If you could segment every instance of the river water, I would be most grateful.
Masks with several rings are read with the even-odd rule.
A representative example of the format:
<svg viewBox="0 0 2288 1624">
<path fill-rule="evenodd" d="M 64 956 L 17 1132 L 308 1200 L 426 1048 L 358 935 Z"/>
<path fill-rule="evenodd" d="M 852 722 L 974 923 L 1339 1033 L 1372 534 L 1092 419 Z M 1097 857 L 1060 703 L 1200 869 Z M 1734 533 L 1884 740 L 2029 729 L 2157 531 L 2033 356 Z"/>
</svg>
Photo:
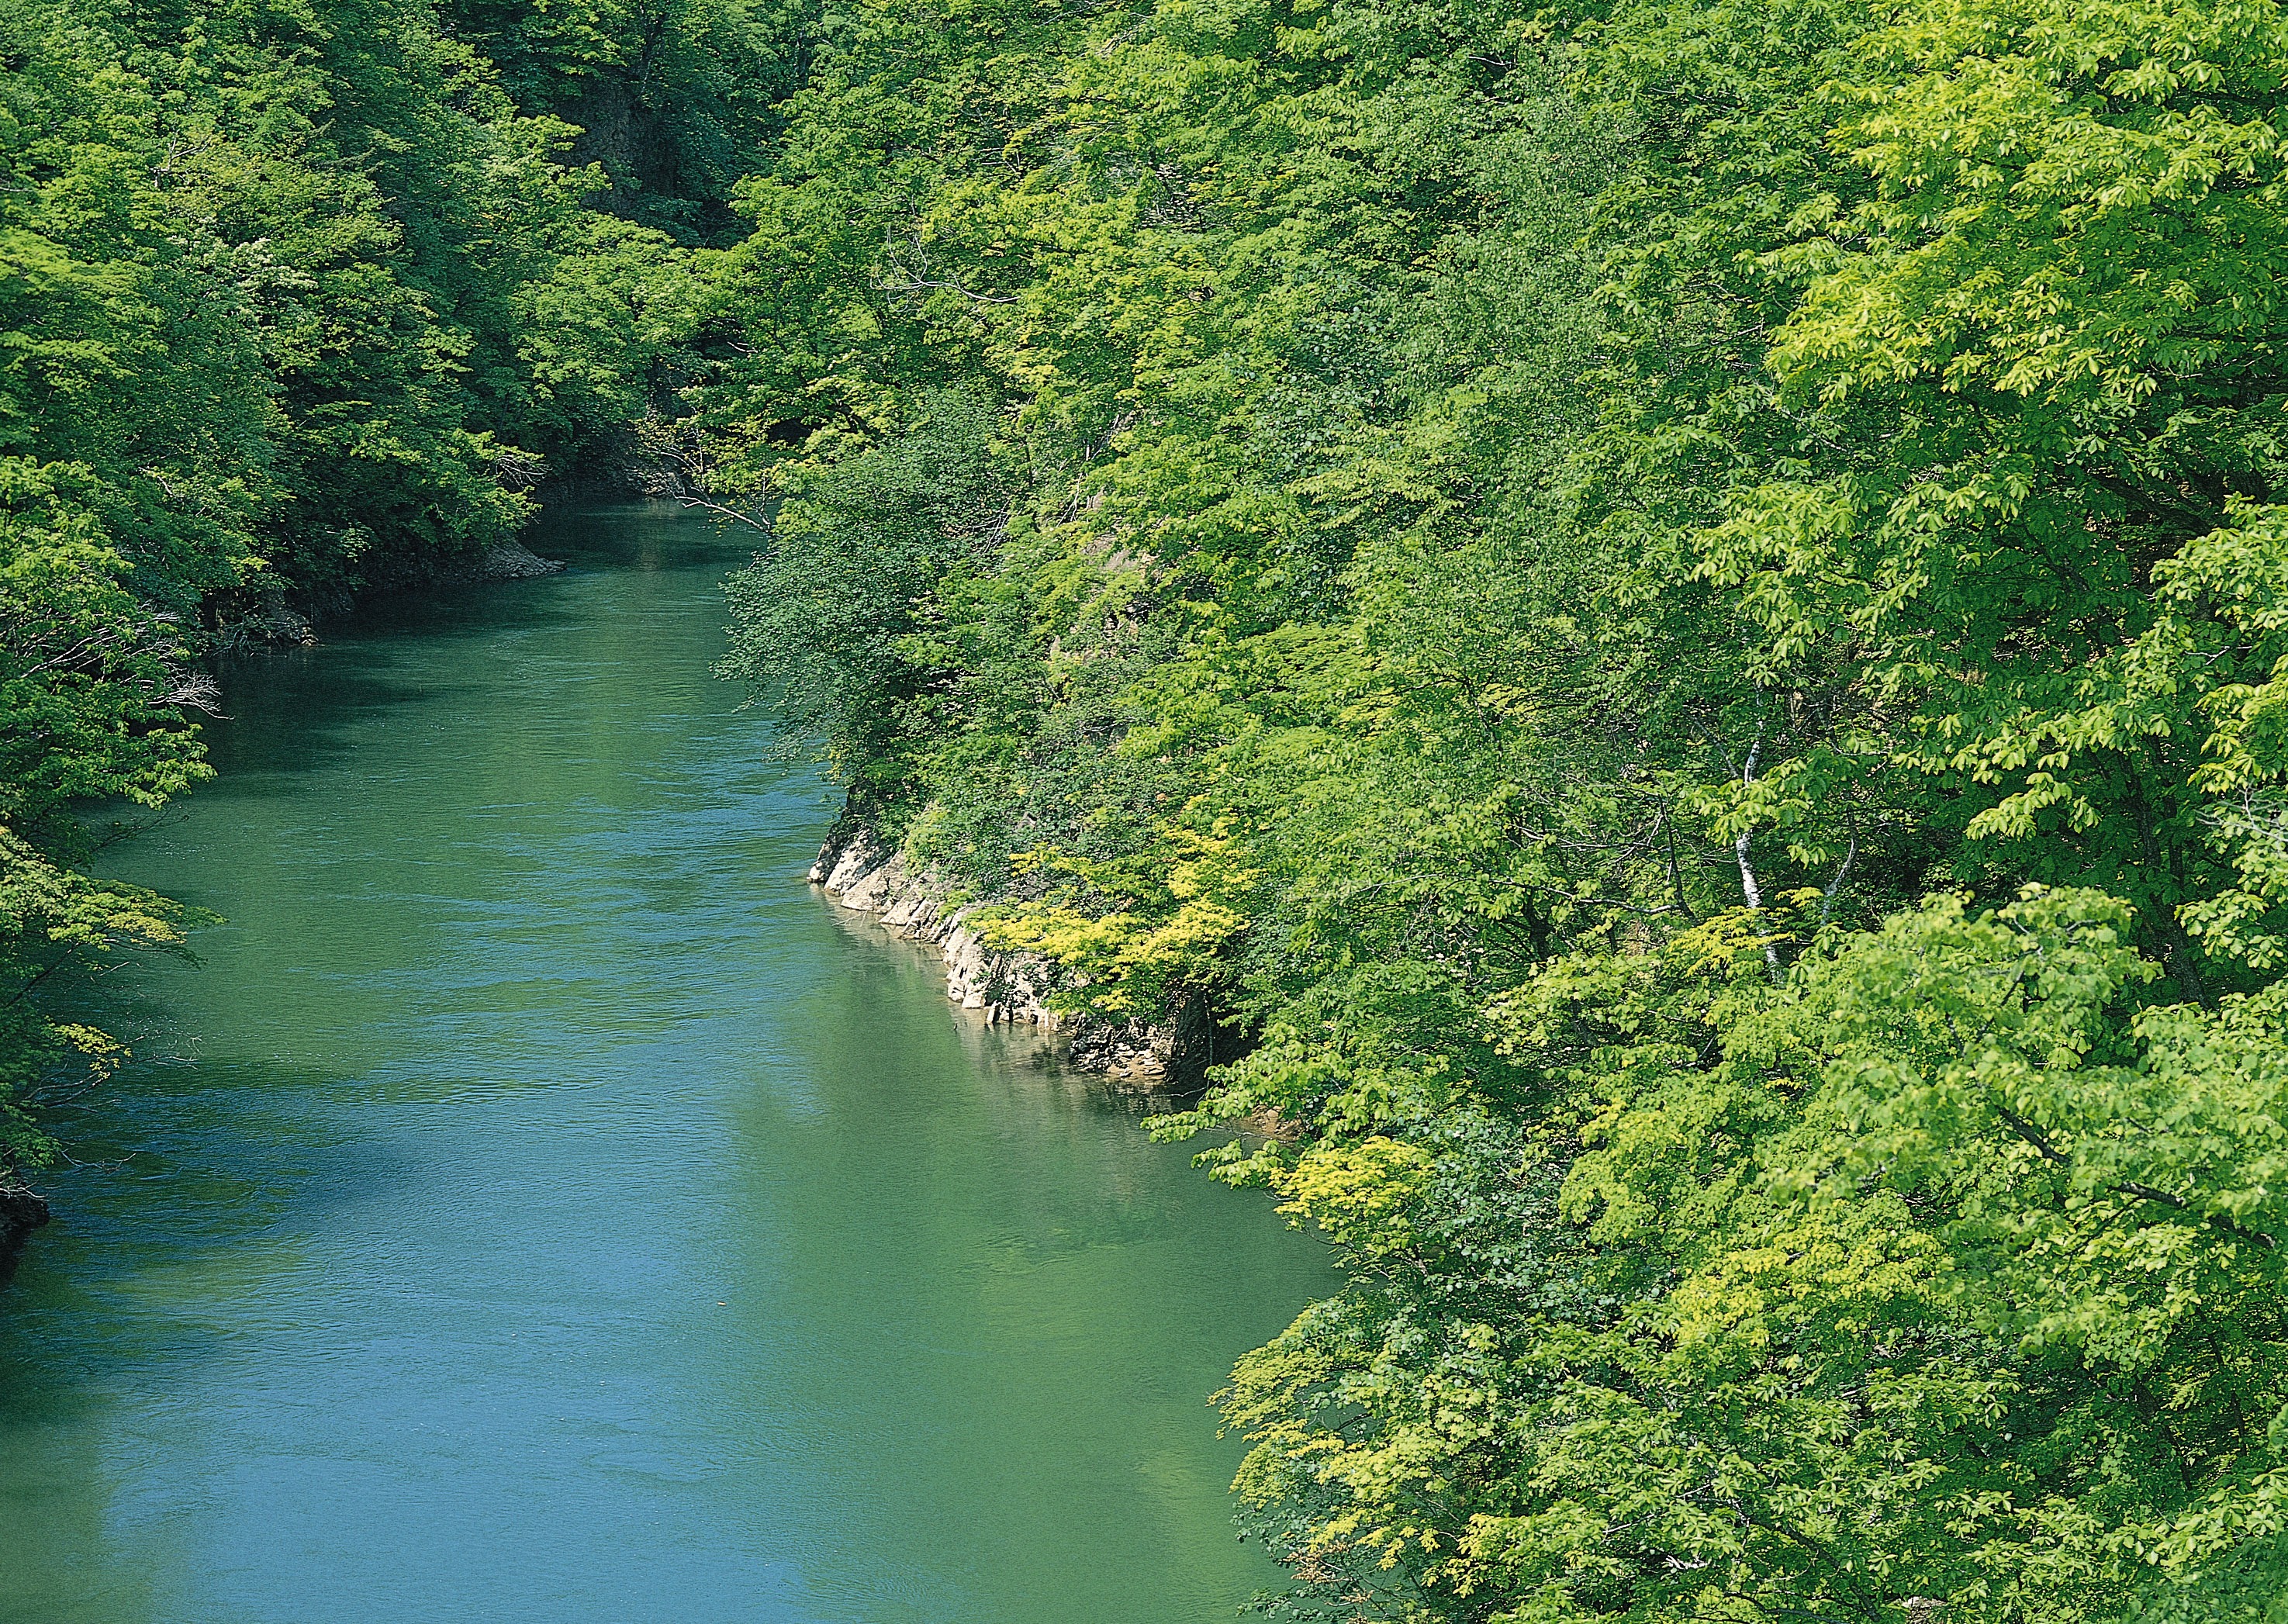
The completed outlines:
<svg viewBox="0 0 2288 1624">
<path fill-rule="evenodd" d="M 838 915 L 801 880 L 832 808 L 814 774 L 765 758 L 762 722 L 706 671 L 721 642 L 719 581 L 738 548 L 672 510 L 591 514 L 541 538 L 576 568 L 553 579 L 466 590 L 235 675 L 211 741 L 223 776 L 169 821 L 107 853 L 109 869 L 228 916 L 198 940 L 202 966 L 141 968 L 91 995 L 139 1038 L 139 1059 L 66 1126 L 83 1166 L 44 1179 L 60 1211 L 0 1297 L 0 1619 L 10 1624 L 327 1624 L 335 1620 L 1164 1624 L 1225 1619 L 1276 1573 L 1231 1527 L 1226 1486 L 1236 1457 L 1204 1401 L 1239 1354 L 1330 1284 L 1315 1244 L 1283 1228 L 1259 1197 L 1218 1188 L 1040 1044 L 952 1011 L 933 956 Z"/>
</svg>

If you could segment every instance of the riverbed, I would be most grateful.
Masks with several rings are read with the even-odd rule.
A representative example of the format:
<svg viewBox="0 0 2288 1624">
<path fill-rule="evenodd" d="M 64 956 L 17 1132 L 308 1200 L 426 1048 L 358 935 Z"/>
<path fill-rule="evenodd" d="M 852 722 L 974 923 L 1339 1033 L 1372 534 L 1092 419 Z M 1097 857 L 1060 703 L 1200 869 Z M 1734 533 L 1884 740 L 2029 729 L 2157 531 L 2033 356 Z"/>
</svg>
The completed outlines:
<svg viewBox="0 0 2288 1624">
<path fill-rule="evenodd" d="M 314 648 L 234 668 L 211 742 L 223 776 L 145 834 L 106 852 L 104 867 L 226 916 L 198 939 L 199 966 L 140 965 L 87 996 L 138 1042 L 137 1061 L 62 1124 L 81 1165 L 41 1178 L 59 1213 L 0 1295 L 0 1618 L 11 1624 L 310 1624 L 381 1620 L 934 1624 L 1189 1624 L 1225 1619 L 1278 1573 L 1233 1530 L 1226 1486 L 1237 1458 L 1205 1402 L 1231 1364 L 1331 1284 L 1321 1250 L 1251 1194 L 1219 1188 L 1042 1042 L 950 1009 L 935 958 L 837 911 L 803 882 L 834 803 L 812 767 L 769 758 L 766 722 L 706 669 L 722 643 L 719 579 L 743 549 L 703 519 L 659 506 L 583 515 L 536 538 L 569 573 L 409 600 Z"/>
</svg>

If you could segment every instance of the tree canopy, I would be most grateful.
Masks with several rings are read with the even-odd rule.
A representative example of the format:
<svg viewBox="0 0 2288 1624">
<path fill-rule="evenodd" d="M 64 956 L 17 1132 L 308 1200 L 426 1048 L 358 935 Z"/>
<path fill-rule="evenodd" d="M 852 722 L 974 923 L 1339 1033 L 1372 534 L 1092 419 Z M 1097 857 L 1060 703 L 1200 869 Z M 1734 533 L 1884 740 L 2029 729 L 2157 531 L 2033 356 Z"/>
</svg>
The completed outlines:
<svg viewBox="0 0 2288 1624">
<path fill-rule="evenodd" d="M 848 788 L 851 810 L 973 902 L 992 942 L 1050 960 L 1067 1006 L 1126 1021 L 1212 1013 L 1228 1062 L 1156 1128 L 1332 1240 L 1347 1283 L 1234 1372 L 1223 1414 L 1251 1445 L 1237 1488 L 1291 1581 L 1275 1614 L 1427 1624 L 2288 1620 L 2288 510 L 2282 495 L 2288 15 L 2276 0 L 919 0 L 775 7 L 755 1 L 13 3 L 0 23 L 0 1166 L 36 1161 L 39 1090 L 117 1063 L 112 1039 L 41 1016 L 32 989 L 58 964 L 184 938 L 180 909 L 85 876 L 77 808 L 106 796 L 156 804 L 200 781 L 203 660 L 512 536 L 552 471 L 651 464 L 764 538 L 730 588 L 731 676 Z"/>
</svg>

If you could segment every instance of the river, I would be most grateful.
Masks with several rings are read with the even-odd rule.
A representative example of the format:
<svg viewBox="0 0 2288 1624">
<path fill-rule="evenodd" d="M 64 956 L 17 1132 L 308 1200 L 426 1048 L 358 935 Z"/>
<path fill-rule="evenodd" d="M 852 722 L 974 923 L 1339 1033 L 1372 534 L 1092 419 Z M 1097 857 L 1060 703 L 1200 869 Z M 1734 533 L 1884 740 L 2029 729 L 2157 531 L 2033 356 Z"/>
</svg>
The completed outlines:
<svg viewBox="0 0 2288 1624">
<path fill-rule="evenodd" d="M 234 670 L 211 742 L 223 776 L 155 828 L 107 852 L 107 869 L 227 916 L 197 940 L 201 965 L 141 967 L 90 995 L 139 1040 L 137 1062 L 63 1123 L 82 1165 L 41 1179 L 60 1211 L 0 1295 L 0 1618 L 11 1624 L 331 1624 L 331 1620 L 1161 1624 L 1224 1620 L 1277 1572 L 1233 1530 L 1226 1486 L 1237 1456 L 1204 1402 L 1231 1363 L 1331 1283 L 1317 1244 L 1283 1228 L 1260 1196 L 1219 1188 L 1030 1035 L 983 1027 L 947 1005 L 935 957 L 840 915 L 802 882 L 832 806 L 813 771 L 766 757 L 763 721 L 711 677 L 735 543 L 674 510 L 616 509 L 562 522 L 538 541 L 573 571 L 401 605 L 315 648 Z"/>
</svg>

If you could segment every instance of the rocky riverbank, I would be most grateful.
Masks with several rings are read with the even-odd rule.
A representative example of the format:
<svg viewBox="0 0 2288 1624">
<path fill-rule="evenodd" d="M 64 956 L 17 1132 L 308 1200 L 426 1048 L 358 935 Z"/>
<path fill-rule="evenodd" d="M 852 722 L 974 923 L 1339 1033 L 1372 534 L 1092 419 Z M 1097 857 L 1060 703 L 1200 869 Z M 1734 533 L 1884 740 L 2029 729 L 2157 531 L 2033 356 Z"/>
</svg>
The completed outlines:
<svg viewBox="0 0 2288 1624">
<path fill-rule="evenodd" d="M 862 826 L 844 824 L 829 836 L 808 878 L 839 907 L 866 915 L 901 937 L 938 947 L 947 969 L 949 1000 L 993 1023 L 1030 1024 L 1063 1038 L 1072 1064 L 1099 1073 L 1122 1089 L 1141 1093 L 1191 1093 L 1203 1087 L 1206 1068 L 1216 1060 L 1214 1022 L 1203 1006 L 1190 1005 L 1176 1018 L 1164 1023 L 1121 1022 L 1059 1011 L 1047 1007 L 1057 980 L 1053 966 L 1036 956 L 991 949 L 967 921 L 974 907 L 953 906 L 942 877 L 914 867 L 904 855 Z"/>
</svg>

